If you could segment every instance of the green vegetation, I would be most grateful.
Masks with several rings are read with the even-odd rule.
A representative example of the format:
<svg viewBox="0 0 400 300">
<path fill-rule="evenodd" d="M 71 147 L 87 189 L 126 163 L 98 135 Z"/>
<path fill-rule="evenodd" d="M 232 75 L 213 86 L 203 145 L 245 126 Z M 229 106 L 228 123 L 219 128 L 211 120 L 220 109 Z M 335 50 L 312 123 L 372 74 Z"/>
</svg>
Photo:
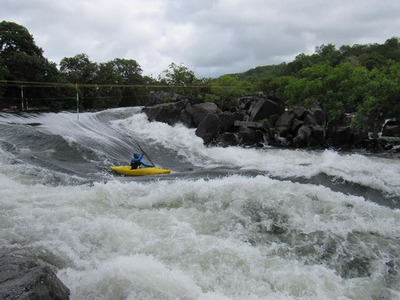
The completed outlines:
<svg viewBox="0 0 400 300">
<path fill-rule="evenodd" d="M 323 111 L 325 130 L 333 122 L 342 119 L 346 113 L 354 114 L 352 125 L 356 128 L 373 131 L 376 135 L 383 121 L 388 118 L 400 118 L 400 40 L 394 36 L 382 44 L 352 45 L 344 45 L 339 48 L 331 44 L 318 46 L 313 54 L 299 54 L 293 61 L 277 65 L 261 66 L 242 73 L 225 75 L 215 79 L 205 78 L 196 78 L 195 73 L 182 64 L 178 65 L 173 63 L 155 79 L 143 75 L 140 65 L 133 59 L 116 59 L 103 63 L 92 62 L 85 53 L 62 59 L 58 69 L 56 64 L 47 60 L 43 55 L 43 50 L 36 45 L 33 38 L 25 27 L 12 22 L 2 21 L 0 25 L 0 108 L 21 104 L 21 90 L 32 107 L 45 107 L 58 110 L 74 108 L 77 88 L 82 109 L 98 109 L 122 106 L 143 105 L 150 91 L 149 87 L 163 89 L 192 97 L 204 102 L 213 101 L 223 110 L 235 109 L 238 103 L 238 97 L 251 94 L 259 91 L 282 98 L 288 106 L 321 107 Z"/>
</svg>

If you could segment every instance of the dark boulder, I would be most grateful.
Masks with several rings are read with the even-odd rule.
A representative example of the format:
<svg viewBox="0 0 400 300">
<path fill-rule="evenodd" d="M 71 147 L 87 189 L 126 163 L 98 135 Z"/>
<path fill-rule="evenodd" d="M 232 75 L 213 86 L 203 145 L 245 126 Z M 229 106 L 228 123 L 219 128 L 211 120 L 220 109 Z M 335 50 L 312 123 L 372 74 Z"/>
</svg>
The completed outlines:
<svg viewBox="0 0 400 300">
<path fill-rule="evenodd" d="M 242 110 L 249 110 L 252 105 L 254 105 L 254 103 L 256 100 L 256 98 L 252 96 L 243 96 L 245 97 L 241 97 L 237 100 L 239 100 L 239 104 L 238 108 Z"/>
<path fill-rule="evenodd" d="M 160 91 L 151 91 L 148 99 L 146 103 L 146 106 L 153 106 L 159 104 L 165 103 L 176 102 L 182 100 L 183 96 L 176 94 L 172 92 Z"/>
<path fill-rule="evenodd" d="M 189 104 L 189 100 L 185 99 L 177 102 L 169 103 L 158 104 L 154 106 L 148 107 L 143 108 L 143 112 L 148 116 L 149 121 L 155 121 L 162 122 L 166 123 L 170 125 L 174 125 L 174 124 L 182 121 L 182 115 L 181 117 L 182 112 Z"/>
<path fill-rule="evenodd" d="M 400 137 L 400 121 L 396 121 L 395 119 L 390 119 L 392 120 L 388 120 L 384 125 L 382 131 L 382 136 L 393 137 Z"/>
<path fill-rule="evenodd" d="M 284 113 L 284 108 L 277 103 L 269 99 L 260 99 L 250 108 L 249 113 L 249 121 L 258 121 L 264 119 L 269 119 L 272 115 Z"/>
<path fill-rule="evenodd" d="M 226 112 L 219 113 L 218 116 L 222 124 L 223 130 L 224 131 L 234 131 L 235 129 L 235 125 L 234 125 L 236 121 L 240 121 L 244 119 L 244 115 L 239 111 L 234 113 Z"/>
<path fill-rule="evenodd" d="M 302 125 L 299 129 L 296 136 L 293 139 L 293 146 L 297 148 L 316 147 L 321 147 L 324 141 L 323 134 L 323 130 L 321 126 Z"/>
<path fill-rule="evenodd" d="M 296 133 L 299 129 L 299 128 L 303 126 L 304 122 L 296 118 L 297 119 L 294 119 L 291 125 L 290 130 L 291 132 Z"/>
<path fill-rule="evenodd" d="M 213 114 L 208 114 L 201 123 L 200 123 L 195 132 L 195 134 L 203 139 L 205 144 L 207 145 L 211 143 L 217 136 L 217 135 L 223 131 L 223 126 L 220 120 L 217 115 Z"/>
<path fill-rule="evenodd" d="M 280 136 L 285 137 L 291 132 L 291 128 L 292 124 L 295 119 L 296 115 L 292 112 L 288 111 L 285 111 L 284 113 L 280 115 L 275 123 L 275 127 L 276 131 Z"/>
<path fill-rule="evenodd" d="M 262 147 L 264 143 L 264 135 L 262 131 L 260 130 L 247 128 L 245 127 L 241 127 L 237 133 L 238 143 L 239 145 L 244 146 L 258 147 Z"/>
<path fill-rule="evenodd" d="M 312 131 L 309 125 L 304 125 L 299 128 L 299 129 L 296 136 L 294 137 L 293 142 L 293 146 L 297 148 L 304 148 L 308 146 L 309 138 L 311 135 Z"/>
<path fill-rule="evenodd" d="M 342 126 L 338 128 L 337 128 L 332 137 L 333 146 L 345 149 L 353 148 L 357 140 L 355 135 L 350 126 Z"/>
<path fill-rule="evenodd" d="M 219 134 L 215 140 L 215 144 L 219 146 L 224 147 L 234 146 L 238 145 L 238 139 L 235 133 L 229 132 L 224 132 L 220 134 Z"/>
<path fill-rule="evenodd" d="M 368 134 L 366 132 L 358 130 L 354 130 L 349 126 L 341 126 L 334 132 L 332 142 L 334 147 L 338 147 L 344 149 L 367 147 L 370 142 L 368 138 Z"/>
<path fill-rule="evenodd" d="M 296 119 L 303 120 L 306 114 L 306 112 L 305 108 L 301 107 L 297 107 L 293 109 L 293 113 L 295 114 Z"/>
<path fill-rule="evenodd" d="M 310 126 L 311 130 L 312 130 L 308 143 L 308 147 L 319 147 L 323 146 L 324 142 L 324 132 L 322 126 L 318 125 L 314 125 L 316 126 Z"/>
<path fill-rule="evenodd" d="M 323 126 L 324 122 L 324 115 L 322 109 L 318 108 L 314 108 L 310 109 L 305 112 L 304 119 L 305 124 L 310 125 L 318 125 Z"/>
<path fill-rule="evenodd" d="M 1 267 L 0 272 L 0 299 L 49 300 L 65 300 L 69 299 L 69 289 L 59 280 L 54 272 L 47 266 L 42 266 L 35 262 L 18 255 L 2 252 L 0 255 L 0 263 Z"/>
<path fill-rule="evenodd" d="M 208 103 L 200 103 L 192 105 L 188 105 L 182 113 L 183 113 L 184 119 L 184 124 L 189 127 L 197 127 L 204 119 L 208 114 L 215 114 L 221 112 L 216 104 L 211 102 L 206 102 Z"/>
</svg>

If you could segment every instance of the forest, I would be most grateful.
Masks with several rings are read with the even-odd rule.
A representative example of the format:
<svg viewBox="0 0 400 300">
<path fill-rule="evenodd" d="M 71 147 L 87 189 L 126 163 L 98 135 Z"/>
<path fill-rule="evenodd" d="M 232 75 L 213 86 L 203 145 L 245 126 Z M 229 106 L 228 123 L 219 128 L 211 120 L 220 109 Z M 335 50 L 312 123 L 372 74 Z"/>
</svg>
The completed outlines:
<svg viewBox="0 0 400 300">
<path fill-rule="evenodd" d="M 33 37 L 26 28 L 13 22 L 4 21 L 0 22 L 0 109 L 15 107 L 22 109 L 44 109 L 56 111 L 75 109 L 78 103 L 81 110 L 95 110 L 116 107 L 144 105 L 151 90 L 163 89 L 195 98 L 200 102 L 215 102 L 222 110 L 233 110 L 237 107 L 239 97 L 259 93 L 276 96 L 284 100 L 288 107 L 308 107 L 319 106 L 324 112 L 327 123 L 332 122 L 341 118 L 346 114 L 354 114 L 352 127 L 377 132 L 387 118 L 400 118 L 400 40 L 396 37 L 389 38 L 383 44 L 345 45 L 338 47 L 332 44 L 316 46 L 314 54 L 299 54 L 293 61 L 277 65 L 261 66 L 242 73 L 224 75 L 217 78 L 196 78 L 195 73 L 183 64 L 172 63 L 156 78 L 141 75 L 143 71 L 137 60 L 119 58 L 103 63 L 95 63 L 84 53 L 64 58 L 57 64 L 48 60 L 43 54 L 43 49 L 36 45 Z"/>
</svg>

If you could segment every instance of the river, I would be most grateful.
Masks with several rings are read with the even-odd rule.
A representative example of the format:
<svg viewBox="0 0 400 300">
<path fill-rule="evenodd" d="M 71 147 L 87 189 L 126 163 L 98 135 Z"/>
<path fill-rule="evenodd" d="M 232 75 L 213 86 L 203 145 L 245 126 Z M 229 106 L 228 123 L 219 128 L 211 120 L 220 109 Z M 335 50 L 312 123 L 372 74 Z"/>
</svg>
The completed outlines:
<svg viewBox="0 0 400 300">
<path fill-rule="evenodd" d="M 11 249 L 52 267 L 60 279 L 71 289 L 71 299 L 362 299 L 400 299 L 400 161 L 398 157 L 382 156 L 363 153 L 341 153 L 330 150 L 313 151 L 276 149 L 267 147 L 260 149 L 233 147 L 205 147 L 194 131 L 183 126 L 148 121 L 140 108 L 121 108 L 77 115 L 73 113 L 0 113 L 0 246 L 4 249 Z M 111 172 L 108 166 L 128 164 L 133 152 L 137 150 L 137 141 L 157 166 L 171 169 L 171 174 L 146 177 L 123 177 Z"/>
</svg>

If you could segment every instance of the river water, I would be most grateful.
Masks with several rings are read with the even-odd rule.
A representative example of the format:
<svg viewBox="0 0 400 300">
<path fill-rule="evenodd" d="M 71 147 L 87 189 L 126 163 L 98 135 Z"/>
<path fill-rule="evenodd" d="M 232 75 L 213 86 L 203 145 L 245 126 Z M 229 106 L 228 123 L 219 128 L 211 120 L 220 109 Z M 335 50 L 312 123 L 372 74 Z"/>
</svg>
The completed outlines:
<svg viewBox="0 0 400 300">
<path fill-rule="evenodd" d="M 71 113 L 13 114 L 0 113 L 0 246 L 4 249 L 11 249 L 54 268 L 58 276 L 71 290 L 71 299 L 383 299 L 400 299 L 400 161 L 398 157 L 386 157 L 357 153 L 339 153 L 331 150 L 319 151 L 286 150 L 269 148 L 257 149 L 205 147 L 192 129 L 155 122 L 150 123 L 139 108 L 122 108 L 78 115 Z M 137 147 L 137 141 L 157 166 L 172 169 L 172 174 L 148 177 L 123 177 L 111 172 L 108 166 L 127 164 Z"/>
</svg>

